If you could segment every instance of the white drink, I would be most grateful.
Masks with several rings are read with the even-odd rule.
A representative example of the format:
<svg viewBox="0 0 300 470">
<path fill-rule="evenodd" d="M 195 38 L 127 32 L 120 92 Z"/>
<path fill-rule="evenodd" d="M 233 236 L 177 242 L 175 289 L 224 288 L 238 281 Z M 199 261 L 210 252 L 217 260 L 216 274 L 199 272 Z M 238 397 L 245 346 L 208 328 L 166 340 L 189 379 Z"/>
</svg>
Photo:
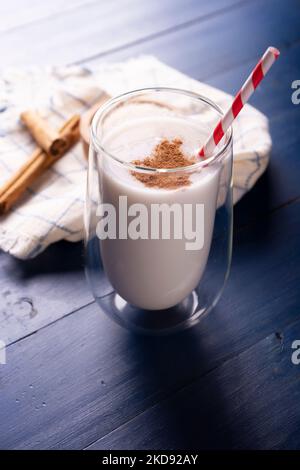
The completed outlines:
<svg viewBox="0 0 300 470">
<path fill-rule="evenodd" d="M 118 215 L 120 201 L 119 196 L 126 196 L 128 207 L 138 203 L 145 205 L 150 215 L 152 204 L 180 204 L 183 210 L 185 204 L 204 204 L 204 243 L 202 249 L 192 250 L 185 249 L 188 241 L 185 237 L 181 239 L 107 239 L 99 240 L 104 268 L 109 280 L 119 295 L 131 304 L 144 309 L 156 310 L 172 307 L 189 295 L 198 284 L 204 272 L 210 250 L 218 193 L 220 169 L 218 165 L 208 166 L 190 175 L 190 185 L 171 189 L 159 189 L 145 186 L 142 182 L 138 181 L 126 167 L 116 163 L 107 156 L 103 156 L 101 181 L 103 203 L 113 204 Z M 197 122 L 188 122 L 181 118 L 166 116 L 133 121 L 129 124 L 116 126 L 104 140 L 103 145 L 108 152 L 127 162 L 149 156 L 156 145 L 163 139 L 179 138 L 183 141 L 182 148 L 183 153 L 189 156 L 194 156 L 207 136 L 207 130 L 201 131 Z"/>
</svg>

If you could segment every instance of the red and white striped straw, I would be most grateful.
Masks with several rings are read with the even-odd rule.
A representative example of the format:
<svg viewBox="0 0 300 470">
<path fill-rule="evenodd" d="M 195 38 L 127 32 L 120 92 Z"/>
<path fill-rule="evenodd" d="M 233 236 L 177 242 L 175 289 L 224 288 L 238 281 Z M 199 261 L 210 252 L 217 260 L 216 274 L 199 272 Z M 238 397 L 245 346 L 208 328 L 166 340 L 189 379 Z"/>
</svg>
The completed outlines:
<svg viewBox="0 0 300 470">
<path fill-rule="evenodd" d="M 236 117 L 269 70 L 279 56 L 280 52 L 274 47 L 268 47 L 264 54 L 255 67 L 235 97 L 231 106 L 220 120 L 212 133 L 198 154 L 202 158 L 211 156 L 219 142 L 220 142 L 224 135 L 227 131 Z"/>
</svg>

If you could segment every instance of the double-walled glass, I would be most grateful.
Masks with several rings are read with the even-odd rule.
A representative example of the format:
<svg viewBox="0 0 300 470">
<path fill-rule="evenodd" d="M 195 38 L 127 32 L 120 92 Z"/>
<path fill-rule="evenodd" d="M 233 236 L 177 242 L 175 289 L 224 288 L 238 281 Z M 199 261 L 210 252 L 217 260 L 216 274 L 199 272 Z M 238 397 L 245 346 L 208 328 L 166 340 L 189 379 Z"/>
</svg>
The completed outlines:
<svg viewBox="0 0 300 470">
<path fill-rule="evenodd" d="M 187 91 L 167 88 L 155 88 L 130 92 L 109 101 L 97 111 L 92 121 L 85 219 L 86 272 L 94 296 L 102 311 L 121 325 L 137 332 L 159 334 L 177 331 L 193 325 L 216 305 L 229 273 L 232 242 L 232 133 L 231 128 L 212 156 L 178 168 L 156 168 L 143 165 L 144 158 L 153 155 L 154 148 L 164 140 L 181 146 L 180 150 L 192 159 L 222 115 L 221 109 L 207 98 Z"/>
</svg>

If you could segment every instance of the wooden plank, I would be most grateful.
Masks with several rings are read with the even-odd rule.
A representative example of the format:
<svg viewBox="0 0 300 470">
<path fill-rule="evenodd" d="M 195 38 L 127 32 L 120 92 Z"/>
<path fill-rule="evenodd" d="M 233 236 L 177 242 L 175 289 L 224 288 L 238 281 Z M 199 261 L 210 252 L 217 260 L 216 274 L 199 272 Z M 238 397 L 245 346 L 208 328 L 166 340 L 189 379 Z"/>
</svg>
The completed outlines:
<svg viewBox="0 0 300 470">
<path fill-rule="evenodd" d="M 86 283 L 82 268 L 83 260 L 81 243 L 75 244 L 64 242 L 52 246 L 36 259 L 25 261 L 19 261 L 1 252 L 0 257 L 0 339 L 8 344 L 37 330 L 67 314 L 93 301 L 92 296 Z"/>
<path fill-rule="evenodd" d="M 269 119 L 278 118 L 279 114 L 287 111 L 296 109 L 300 110 L 300 106 L 293 105 L 291 99 L 292 92 L 291 83 L 299 75 L 300 59 L 300 44 L 298 42 L 287 48 L 283 46 L 280 57 L 276 64 L 271 70 L 265 80 L 251 97 L 251 104 L 259 109 L 267 115 Z M 228 93 L 235 94 L 240 87 L 241 83 L 248 75 L 251 69 L 256 64 L 255 59 L 242 64 L 234 68 L 211 76 L 205 81 L 213 86 L 221 88 Z"/>
<path fill-rule="evenodd" d="M 48 271 L 46 276 L 40 277 L 34 275 L 44 270 L 44 264 L 52 264 L 52 259 L 60 260 L 65 245 L 56 247 L 51 247 L 49 254 L 42 255 L 37 262 L 18 263 L 9 257 L 2 255 L 2 271 L 0 275 L 0 280 L 2 301 L 0 310 L 1 330 L 2 339 L 9 343 L 29 334 L 67 314 L 81 307 L 91 301 L 91 297 L 84 281 L 82 272 L 74 272 L 66 278 L 63 273 L 57 275 L 56 270 L 62 270 L 62 263 L 57 262 L 56 269 Z M 77 259 L 80 248 L 76 246 L 69 246 L 66 253 L 69 259 L 63 261 L 68 265 L 71 258 Z M 222 5 L 219 1 L 212 6 L 202 8 L 202 14 L 207 14 Z M 28 276 L 26 267 L 30 263 L 34 267 L 34 274 Z M 191 16 L 194 4 L 190 2 L 187 6 L 187 14 Z M 171 14 L 172 21 L 178 20 L 179 11 L 174 8 L 174 19 Z M 15 278 L 20 279 L 17 283 Z M 27 281 L 24 287 L 24 280 Z"/>
<path fill-rule="evenodd" d="M 299 205 L 295 204 L 268 217 L 256 226 L 239 234 L 234 262 L 235 269 L 222 302 L 212 315 L 197 329 L 179 337 L 169 338 L 163 341 L 135 339 L 100 317 L 93 305 L 8 348 L 8 364 L 1 369 L 1 395 L 3 406 L 0 412 L 0 447 L 83 447 L 114 429 L 196 377 L 215 367 L 227 357 L 249 346 L 269 332 L 282 327 L 297 318 L 299 274 L 299 255 L 297 251 L 299 235 Z M 293 437 L 293 426 L 300 416 L 292 414 L 293 408 L 284 407 L 285 400 L 295 397 L 294 378 L 284 383 L 278 382 L 261 396 L 260 390 L 271 383 L 272 376 L 262 373 L 259 361 L 261 354 L 247 356 L 251 365 L 249 384 L 246 379 L 247 371 L 242 369 L 241 380 L 242 390 L 248 392 L 239 407 L 234 408 L 233 425 L 229 418 L 225 423 L 228 427 L 219 427 L 216 417 L 220 410 L 218 405 L 204 415 L 205 422 L 216 423 L 217 432 L 211 432 L 207 441 L 211 446 L 215 437 L 220 439 L 221 433 L 230 434 L 231 428 L 233 436 L 250 425 L 250 439 L 245 433 L 235 441 L 237 446 L 256 444 L 257 433 L 261 442 L 274 444 L 274 437 L 278 431 L 278 445 L 300 445 L 297 436 Z M 22 263 L 18 268 L 18 285 L 22 294 L 22 275 L 28 291 L 34 293 L 43 285 L 43 291 L 38 298 L 46 315 L 49 302 L 65 296 L 63 309 L 60 300 L 58 311 L 62 312 L 70 303 L 80 305 L 82 274 L 71 256 L 69 263 L 75 288 L 65 278 L 61 261 L 56 264 L 51 258 L 33 261 L 26 269 Z M 230 387 L 236 374 L 235 361 L 213 384 L 222 388 L 224 383 L 227 400 L 223 409 L 221 402 L 221 416 L 227 415 L 233 392 Z M 154 425 L 147 434 L 142 420 L 138 445 L 144 446 L 145 440 L 162 443 L 163 439 L 157 438 L 157 426 L 161 423 L 164 431 L 170 421 L 160 421 L 151 415 L 150 423 Z M 298 151 L 298 141 L 286 139 L 288 127 L 283 119 L 277 126 L 278 144 L 290 146 L 287 154 Z M 270 390 L 274 400 L 271 404 L 279 423 L 266 409 Z M 15 267 L 5 261 L 5 276 L 15 277 Z M 53 246 L 52 257 L 64 257 L 64 250 Z M 240 418 L 249 412 L 248 400 L 255 405 L 248 421 Z M 212 393 L 216 387 L 208 387 L 203 399 L 216 396 Z M 44 268 L 44 285 L 34 275 Z M 60 271 L 58 283 L 50 286 L 56 270 Z M 240 403 L 239 387 L 234 389 L 234 402 Z M 261 372 L 259 386 L 255 389 L 257 372 Z M 111 440 L 112 446 L 121 436 L 117 433 Z M 297 121 L 296 110 L 293 109 L 293 126 Z M 275 359 L 271 347 L 269 365 Z M 179 411 L 178 415 L 187 429 L 186 421 Z M 206 428 L 200 428 L 204 444 Z M 203 414 L 196 410 L 195 417 L 203 419 Z M 199 387 L 193 397 L 199 400 Z M 285 364 L 280 371 L 282 376 L 286 370 Z M 183 348 L 178 351 L 178 340 Z M 280 164 L 276 172 L 283 171 Z M 292 41 L 294 31 L 291 23 Z M 181 400 L 174 405 L 180 407 Z M 193 409 L 187 415 L 193 416 Z M 258 294 L 253 300 L 253 292 Z M 279 398 L 280 391 L 283 402 Z"/>
<path fill-rule="evenodd" d="M 295 108 L 270 120 L 270 128 L 273 144 L 273 148 L 269 167 L 266 172 L 256 184 L 252 190 L 244 196 L 242 200 L 237 204 L 234 210 L 234 225 L 236 230 L 252 221 L 264 216 L 269 212 L 299 197 L 300 193 L 299 181 L 300 167 L 298 152 L 300 141 L 299 129 L 300 109 Z"/>
<path fill-rule="evenodd" d="M 300 395 L 300 366 L 293 365 L 291 361 L 292 351 L 291 346 L 293 341 L 300 338 L 300 320 L 296 324 L 284 330 L 282 340 L 277 334 L 272 334 L 249 349 L 230 360 L 206 376 L 180 391 L 169 399 L 153 407 L 89 447 L 94 450 L 105 449 L 115 450 L 130 449 L 134 450 L 141 449 L 216 449 L 299 449 L 300 443 L 299 423 L 300 417 L 299 399 Z"/>
<path fill-rule="evenodd" d="M 81 245 L 61 244 L 52 248 L 36 260 L 22 263 L 2 254 L 0 274 L 0 294 L 2 298 L 0 310 L 1 338 L 8 342 L 14 341 L 79 308 L 92 301 L 81 270 Z M 290 83 L 297 75 L 300 64 L 300 48 L 299 44 L 286 51 L 269 75 L 268 80 L 253 97 L 253 103 L 268 114 L 270 118 L 270 128 L 273 140 L 273 150 L 269 171 L 235 208 L 235 230 L 290 200 L 300 195 L 299 183 L 300 161 L 298 157 L 298 150 L 300 146 L 300 136 L 298 131 L 300 115 L 300 106 L 292 105 L 290 98 Z M 210 83 L 221 87 L 224 79 L 224 86 L 229 93 L 239 85 L 236 77 L 245 76 L 250 67 L 250 63 L 240 68 L 222 75 Z M 56 273 L 71 264 L 78 263 L 76 270 L 65 276 L 63 272 Z M 38 274 L 48 269 L 47 274 L 40 277 Z M 32 316 L 32 311 L 39 313 Z"/>
<path fill-rule="evenodd" d="M 26 0 L 26 5 L 24 5 L 24 0 L 11 0 L 8 2 L 1 2 L 0 7 L 0 15 L 1 19 L 0 32 L 2 32 L 17 28 L 49 17 L 50 16 L 63 14 L 84 5 L 88 8 L 88 6 L 91 2 L 91 0 L 51 0 L 51 2 L 42 2 L 39 0 Z"/>
<path fill-rule="evenodd" d="M 177 336 L 156 339 L 135 337 L 106 319 L 95 305 L 91 305 L 13 345 L 7 350 L 7 363 L 1 370 L 0 448 L 81 448 L 97 440 L 180 388 L 216 367 L 229 358 L 248 348 L 272 332 L 279 331 L 287 325 L 298 320 L 300 295 L 299 289 L 300 273 L 299 253 L 300 219 L 300 201 L 277 211 L 245 230 L 241 230 L 235 244 L 232 274 L 222 299 L 212 314 L 205 318 L 198 327 Z M 251 366 L 258 375 L 257 360 L 255 355 Z M 279 389 L 275 387 L 276 397 Z"/>
<path fill-rule="evenodd" d="M 122 0 L 122 2 L 93 2 L 86 6 L 42 20 L 16 30 L 8 31 L 4 35 L 0 35 L 0 52 L 2 59 L 1 66 L 35 63 L 44 64 L 54 63 L 57 65 L 77 61 L 110 49 L 122 47 L 127 43 L 136 42 L 147 36 L 151 37 L 189 22 L 193 22 L 227 10 L 231 10 L 232 5 L 242 5 L 246 0 L 217 0 L 210 2 L 195 0 L 183 0 L 141 2 L 140 0 Z"/>
<path fill-rule="evenodd" d="M 92 61 L 88 59 L 82 62 L 87 63 L 96 63 L 100 61 L 111 61 L 122 60 L 142 54 L 152 54 L 168 64 L 197 79 L 204 80 L 234 68 L 251 60 L 255 61 L 265 48 L 275 41 L 277 47 L 289 46 L 300 39 L 300 12 L 298 0 L 288 0 L 284 3 L 280 0 L 264 0 L 264 2 L 253 0 L 238 8 L 234 8 L 208 19 L 207 21 L 200 21 L 188 27 L 177 29 L 172 32 L 142 41 L 114 51 L 112 46 L 107 52 L 104 47 Z"/>
<path fill-rule="evenodd" d="M 300 172 L 300 164 L 298 156 L 298 149 L 300 145 L 299 123 L 300 117 L 300 105 L 294 105 L 291 100 L 292 91 L 291 84 L 298 75 L 300 66 L 300 45 L 298 44 L 287 50 L 283 50 L 279 61 L 269 74 L 267 79 L 252 97 L 251 103 L 267 115 L 270 121 L 270 128 L 273 144 L 273 148 L 269 168 L 267 172 L 256 185 L 243 199 L 237 206 L 235 210 L 235 228 L 242 226 L 271 210 L 283 204 L 300 196 L 299 176 Z M 219 86 L 231 93 L 238 89 L 242 81 L 240 77 L 246 77 L 252 66 L 250 62 L 235 69 L 211 78 L 207 81 L 214 86 Z"/>
</svg>

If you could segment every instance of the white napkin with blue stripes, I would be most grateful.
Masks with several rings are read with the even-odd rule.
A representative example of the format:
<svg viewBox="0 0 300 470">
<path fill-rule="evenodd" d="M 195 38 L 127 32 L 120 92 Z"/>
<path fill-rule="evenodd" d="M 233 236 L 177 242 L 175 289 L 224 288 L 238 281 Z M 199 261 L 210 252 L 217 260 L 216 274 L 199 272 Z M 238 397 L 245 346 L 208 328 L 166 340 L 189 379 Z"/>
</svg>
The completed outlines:
<svg viewBox="0 0 300 470">
<path fill-rule="evenodd" d="M 98 101 L 104 91 L 113 96 L 129 90 L 153 86 L 168 86 L 186 89 L 202 94 L 212 99 L 224 109 L 230 104 L 232 97 L 224 92 L 190 78 L 153 57 L 145 56 L 121 63 L 103 64 L 92 70 L 81 67 L 58 67 L 3 70 L 0 74 L 0 186 L 23 164 L 36 146 L 29 134 L 21 125 L 19 119 L 20 112 L 29 108 L 37 108 L 51 125 L 58 128 L 62 122 L 75 113 L 82 113 Z M 49 245 L 62 239 L 75 242 L 83 238 L 83 216 L 86 176 L 86 163 L 81 146 L 80 143 L 62 158 L 28 189 L 23 197 L 6 216 L 0 217 L 0 249 L 22 259 L 34 257 Z M 238 201 L 254 184 L 267 167 L 271 146 L 267 117 L 247 104 L 234 123 L 234 168 L 233 172 L 234 192 L 234 202 Z"/>
</svg>

